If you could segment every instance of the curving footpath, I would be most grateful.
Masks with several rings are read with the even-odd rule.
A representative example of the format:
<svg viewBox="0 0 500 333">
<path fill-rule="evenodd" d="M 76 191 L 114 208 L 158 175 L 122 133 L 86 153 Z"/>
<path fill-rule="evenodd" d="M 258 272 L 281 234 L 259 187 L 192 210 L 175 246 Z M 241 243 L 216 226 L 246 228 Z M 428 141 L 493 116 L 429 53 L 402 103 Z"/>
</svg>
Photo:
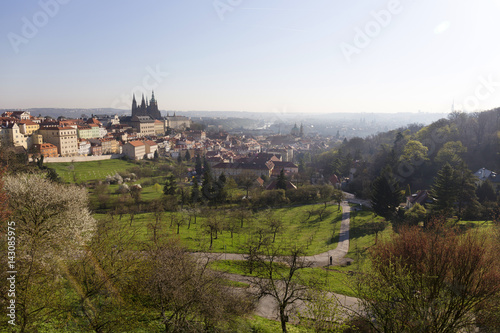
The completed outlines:
<svg viewBox="0 0 500 333">
<path fill-rule="evenodd" d="M 342 208 L 342 218 L 340 227 L 338 244 L 336 248 L 328 251 L 311 256 L 307 256 L 303 257 L 307 263 L 311 263 L 311 267 L 322 267 L 330 264 L 330 257 L 333 265 L 337 265 L 347 253 L 349 249 L 349 239 L 350 217 L 350 207 L 347 202 L 342 202 L 341 206 Z M 215 253 L 197 252 L 193 255 L 201 256 L 215 260 L 246 260 L 246 254 L 228 253 Z"/>
<path fill-rule="evenodd" d="M 349 249 L 349 240 L 350 218 L 350 207 L 347 202 L 342 202 L 342 217 L 337 248 L 329 251 L 311 256 L 305 257 L 305 260 L 312 263 L 312 267 L 320 267 L 329 265 L 331 263 L 334 265 L 339 264 L 342 258 L 344 258 L 347 253 Z"/>
<path fill-rule="evenodd" d="M 331 262 L 334 265 L 338 264 L 345 256 L 349 249 L 350 210 L 350 207 L 347 202 L 342 202 L 342 218 L 340 227 L 338 244 L 335 249 L 322 253 L 311 256 L 305 256 L 304 259 L 314 267 L 328 266 Z M 260 299 L 255 310 L 255 314 L 266 318 L 275 320 L 279 318 L 275 301 L 271 296 L 267 296 Z M 203 253 L 199 252 L 193 254 L 214 260 L 226 259 L 224 260 L 246 260 L 246 254 L 224 253 Z M 337 301 L 342 309 L 354 309 L 358 310 L 358 298 L 327 292 L 328 295 L 334 297 Z M 228 280 L 243 282 L 252 284 L 252 278 L 240 275 L 226 273 Z M 303 310 L 306 307 L 303 301 L 296 303 L 296 307 Z"/>
</svg>

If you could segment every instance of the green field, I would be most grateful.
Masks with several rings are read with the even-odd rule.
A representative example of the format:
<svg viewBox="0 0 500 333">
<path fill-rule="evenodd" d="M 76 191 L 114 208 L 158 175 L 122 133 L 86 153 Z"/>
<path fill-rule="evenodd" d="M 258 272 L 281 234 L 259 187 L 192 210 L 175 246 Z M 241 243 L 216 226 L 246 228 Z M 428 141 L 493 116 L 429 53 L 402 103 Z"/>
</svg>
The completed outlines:
<svg viewBox="0 0 500 333">
<path fill-rule="evenodd" d="M 85 182 L 93 180 L 104 180 L 107 175 L 113 175 L 119 172 L 123 172 L 127 169 L 136 166 L 136 164 L 119 159 L 112 159 L 108 160 L 84 162 L 46 163 L 45 166 L 56 170 L 56 171 L 63 181 L 69 183 L 76 183 Z"/>
<path fill-rule="evenodd" d="M 308 210 L 322 208 L 322 204 L 285 208 L 273 209 L 273 216 L 281 218 L 284 226 L 276 234 L 276 243 L 293 244 L 303 245 L 308 255 L 316 254 L 333 249 L 337 246 L 338 234 L 340 227 L 341 212 L 337 212 L 337 206 L 328 206 L 322 222 L 317 215 L 308 218 Z M 235 218 L 231 215 L 235 210 L 209 209 L 221 218 L 221 229 L 217 234 L 217 239 L 213 240 L 212 252 L 225 253 L 246 253 L 245 245 L 258 230 L 262 230 L 264 234 L 272 239 L 273 235 L 267 223 L 268 211 L 260 211 L 253 214 L 251 220 L 245 221 L 242 229 L 239 222 L 234 222 Z M 185 212 L 166 212 L 161 215 L 161 224 L 164 231 L 175 237 L 179 237 L 185 246 L 192 251 L 208 251 L 210 242 L 210 236 L 205 226 L 206 218 L 202 214 L 198 216 L 195 224 L 194 217 Z M 130 227 L 130 214 L 122 215 L 121 223 L 125 226 L 134 230 L 139 241 L 148 241 L 148 225 L 155 221 L 154 213 L 135 214 Z M 230 223 L 235 223 L 235 227 L 232 238 L 227 226 Z M 101 219 L 110 218 L 103 214 L 94 214 L 96 218 Z M 176 219 L 182 221 L 177 235 Z"/>
</svg>

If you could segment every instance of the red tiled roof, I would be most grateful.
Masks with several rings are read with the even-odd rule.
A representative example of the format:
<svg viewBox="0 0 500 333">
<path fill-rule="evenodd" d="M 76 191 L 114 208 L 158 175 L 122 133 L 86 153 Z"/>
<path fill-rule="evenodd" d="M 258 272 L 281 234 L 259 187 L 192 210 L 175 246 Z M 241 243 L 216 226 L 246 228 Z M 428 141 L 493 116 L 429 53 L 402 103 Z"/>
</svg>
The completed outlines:
<svg viewBox="0 0 500 333">
<path fill-rule="evenodd" d="M 129 141 L 128 143 L 135 147 L 143 146 L 145 144 L 141 141 Z"/>
<path fill-rule="evenodd" d="M 19 123 L 29 125 L 38 125 L 38 124 L 30 120 L 22 120 L 20 121 L 19 122 Z"/>
</svg>

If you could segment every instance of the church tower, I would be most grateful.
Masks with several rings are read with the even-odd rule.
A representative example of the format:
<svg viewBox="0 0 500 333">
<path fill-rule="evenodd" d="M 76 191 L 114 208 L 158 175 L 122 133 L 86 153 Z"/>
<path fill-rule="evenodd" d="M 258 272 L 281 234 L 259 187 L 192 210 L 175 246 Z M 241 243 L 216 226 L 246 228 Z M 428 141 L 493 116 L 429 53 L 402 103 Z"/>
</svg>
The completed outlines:
<svg viewBox="0 0 500 333">
<path fill-rule="evenodd" d="M 148 116 L 153 119 L 161 119 L 161 113 L 158 108 L 158 104 L 156 100 L 154 94 L 153 90 L 151 99 L 148 104 L 143 93 L 142 96 L 141 104 L 137 106 L 137 102 L 134 94 L 133 96 L 132 107 L 132 116 Z"/>
<path fill-rule="evenodd" d="M 154 95 L 154 91 L 153 90 L 152 95 L 148 108 L 147 106 L 147 114 L 153 119 L 161 119 L 161 112 L 159 111 L 157 102 Z"/>
<path fill-rule="evenodd" d="M 133 95 L 132 108 L 132 113 L 136 108 L 137 110 L 137 103 L 135 98 L 135 94 Z"/>
</svg>

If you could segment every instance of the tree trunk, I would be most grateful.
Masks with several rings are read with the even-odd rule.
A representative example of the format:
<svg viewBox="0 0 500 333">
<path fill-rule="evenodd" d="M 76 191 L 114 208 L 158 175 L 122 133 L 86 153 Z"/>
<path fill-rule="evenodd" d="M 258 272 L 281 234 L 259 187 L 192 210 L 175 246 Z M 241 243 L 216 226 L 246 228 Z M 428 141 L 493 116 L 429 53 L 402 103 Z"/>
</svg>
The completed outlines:
<svg viewBox="0 0 500 333">
<path fill-rule="evenodd" d="M 287 328 L 286 326 L 287 318 L 285 314 L 285 310 L 284 306 L 280 306 L 280 318 L 282 330 L 283 333 L 287 333 Z"/>
</svg>

